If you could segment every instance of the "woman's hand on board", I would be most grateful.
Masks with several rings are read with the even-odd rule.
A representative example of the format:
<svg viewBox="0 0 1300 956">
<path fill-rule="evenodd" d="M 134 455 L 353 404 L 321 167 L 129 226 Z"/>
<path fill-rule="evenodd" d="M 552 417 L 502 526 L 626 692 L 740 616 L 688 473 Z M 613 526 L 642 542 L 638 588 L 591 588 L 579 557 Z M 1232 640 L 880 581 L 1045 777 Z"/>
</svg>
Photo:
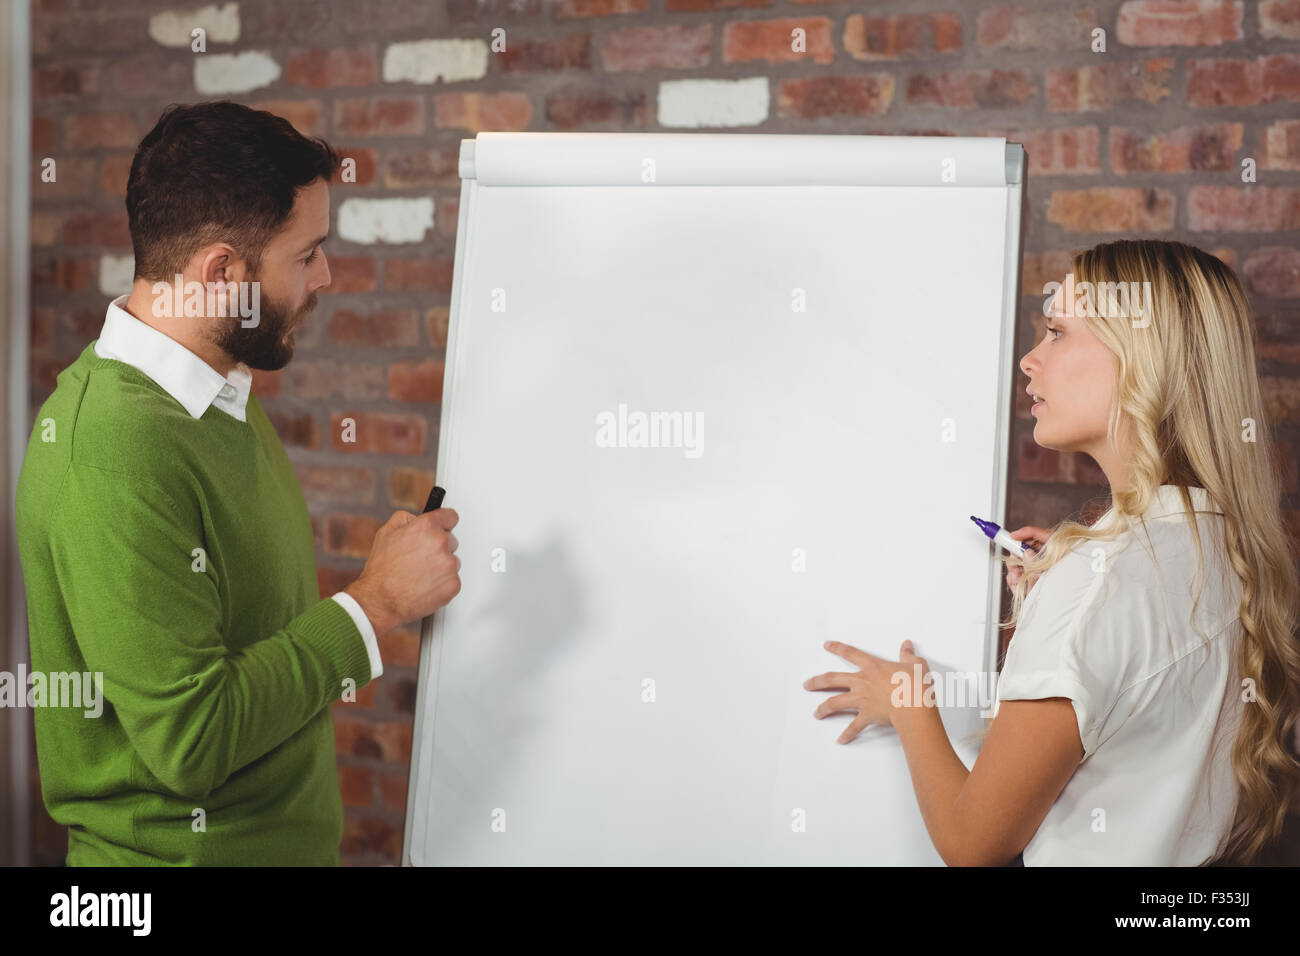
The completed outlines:
<svg viewBox="0 0 1300 956">
<path fill-rule="evenodd" d="M 841 642 L 831 641 L 825 643 L 824 647 L 858 667 L 857 673 L 829 672 L 809 678 L 803 685 L 809 691 L 842 690 L 846 692 L 824 700 L 813 713 L 819 719 L 839 711 L 854 710 L 857 715 L 837 740 L 842 744 L 849 743 L 869 724 L 892 724 L 895 711 L 892 700 L 896 685 L 902 685 L 905 704 L 913 702 L 912 680 L 920 680 L 924 686 L 928 668 L 925 660 L 915 655 L 910 641 L 904 641 L 900 649 L 900 661 L 888 661 Z M 901 672 L 903 676 L 897 681 L 894 675 Z"/>
<path fill-rule="evenodd" d="M 1050 531 L 1033 526 L 1024 526 L 1024 527 L 1008 532 L 1015 540 L 1024 542 L 1033 548 L 1035 552 L 1040 554 L 1050 535 Z M 1008 565 L 1006 575 L 1006 581 L 1009 589 L 1014 590 L 1022 574 L 1022 568 L 1014 565 Z"/>
</svg>

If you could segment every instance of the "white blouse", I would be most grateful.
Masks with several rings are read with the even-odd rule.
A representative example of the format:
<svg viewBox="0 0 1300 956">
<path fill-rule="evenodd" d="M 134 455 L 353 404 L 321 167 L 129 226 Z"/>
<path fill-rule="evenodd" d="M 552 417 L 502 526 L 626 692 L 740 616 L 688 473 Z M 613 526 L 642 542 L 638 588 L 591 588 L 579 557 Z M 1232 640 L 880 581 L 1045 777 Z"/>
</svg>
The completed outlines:
<svg viewBox="0 0 1300 956">
<path fill-rule="evenodd" d="M 1224 553 L 1222 514 L 1202 488 L 1189 488 L 1202 540 L 1204 584 L 1194 617 L 1196 546 L 1177 486 L 1161 485 L 1144 517 L 1146 524 L 1111 541 L 1084 542 L 1040 577 L 1026 599 L 998 681 L 997 701 L 1065 697 L 1073 701 L 1084 757 L 1023 852 L 1024 865 L 1197 865 L 1217 851 L 1232 824 L 1238 798 L 1231 763 L 1231 750 L 1244 702 L 1236 661 L 1241 632 L 1238 610 L 1241 586 Z M 1095 526 L 1108 526 L 1114 518 L 1113 508 Z"/>
</svg>

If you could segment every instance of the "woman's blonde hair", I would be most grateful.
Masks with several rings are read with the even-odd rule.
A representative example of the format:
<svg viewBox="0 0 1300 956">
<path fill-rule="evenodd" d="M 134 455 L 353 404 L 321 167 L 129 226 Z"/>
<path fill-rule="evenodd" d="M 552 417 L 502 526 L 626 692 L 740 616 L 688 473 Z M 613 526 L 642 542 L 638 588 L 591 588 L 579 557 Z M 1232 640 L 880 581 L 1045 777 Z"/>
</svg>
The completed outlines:
<svg viewBox="0 0 1300 956">
<path fill-rule="evenodd" d="M 1256 370 L 1255 336 L 1249 304 L 1234 272 L 1216 257 L 1184 243 L 1146 239 L 1108 242 L 1074 255 L 1072 266 L 1075 289 L 1150 291 L 1136 302 L 1109 294 L 1094 295 L 1088 309 L 1074 311 L 1116 356 L 1116 385 L 1107 438 L 1116 447 L 1121 428 L 1133 440 L 1130 487 L 1111 494 L 1116 520 L 1103 531 L 1069 519 L 1057 525 L 1039 556 L 1026 561 L 1010 557 L 1005 564 L 1024 568 L 1004 627 L 1014 627 L 1033 582 L 1083 542 L 1111 539 L 1134 526 L 1162 484 L 1178 485 L 1198 546 L 1197 596 L 1203 579 L 1199 558 L 1200 537 L 1185 487 L 1202 487 L 1223 514 L 1226 561 L 1241 581 L 1239 675 L 1254 682 L 1255 701 L 1244 705 L 1231 759 L 1239 790 L 1236 818 L 1218 853 L 1205 863 L 1247 864 L 1279 836 L 1300 786 L 1300 763 L 1293 743 L 1300 712 L 1300 650 L 1295 631 L 1300 579 L 1283 527 L 1280 480 L 1269 455 L 1270 430 Z"/>
</svg>

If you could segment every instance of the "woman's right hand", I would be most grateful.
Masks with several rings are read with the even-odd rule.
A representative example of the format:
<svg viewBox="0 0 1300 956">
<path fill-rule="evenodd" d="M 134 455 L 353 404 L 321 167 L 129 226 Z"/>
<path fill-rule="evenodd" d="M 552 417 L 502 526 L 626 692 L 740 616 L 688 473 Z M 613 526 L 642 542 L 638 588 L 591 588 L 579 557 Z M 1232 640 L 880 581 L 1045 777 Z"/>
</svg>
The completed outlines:
<svg viewBox="0 0 1300 956">
<path fill-rule="evenodd" d="M 1050 535 L 1050 531 L 1033 526 L 1025 526 L 1008 533 L 1015 539 L 1026 543 L 1034 548 L 1035 552 L 1041 553 Z M 1014 590 L 1022 574 L 1022 568 L 1014 565 L 1008 565 L 1006 576 L 1008 589 Z"/>
</svg>

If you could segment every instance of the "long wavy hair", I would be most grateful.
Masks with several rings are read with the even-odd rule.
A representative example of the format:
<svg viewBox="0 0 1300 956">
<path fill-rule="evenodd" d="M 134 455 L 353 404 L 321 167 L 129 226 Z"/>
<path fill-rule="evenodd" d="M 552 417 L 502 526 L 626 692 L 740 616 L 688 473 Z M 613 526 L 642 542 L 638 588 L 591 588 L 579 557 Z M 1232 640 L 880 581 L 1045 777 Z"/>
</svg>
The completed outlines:
<svg viewBox="0 0 1300 956">
<path fill-rule="evenodd" d="M 1057 524 L 1041 554 L 1028 559 L 1006 558 L 1003 563 L 1023 569 L 1004 628 L 1014 626 L 1034 582 L 1080 543 L 1110 539 L 1135 526 L 1161 484 L 1182 485 L 1181 498 L 1198 546 L 1197 601 L 1203 580 L 1199 534 L 1186 487 L 1201 486 L 1223 514 L 1225 559 L 1241 582 L 1238 676 L 1254 681 L 1255 701 L 1245 704 L 1230 758 L 1238 786 L 1237 817 L 1215 855 L 1201 864 L 1249 864 L 1280 834 L 1300 787 L 1300 763 L 1295 750 L 1295 732 L 1300 713 L 1300 645 L 1295 632 L 1300 576 L 1284 529 L 1281 481 L 1268 453 L 1271 435 L 1257 375 L 1254 331 L 1249 304 L 1234 272 L 1215 256 L 1180 242 L 1142 239 L 1107 242 L 1073 256 L 1073 280 L 1102 290 L 1102 283 L 1150 283 L 1142 317 L 1116 297 L 1101 294 L 1077 314 L 1116 357 L 1116 387 L 1106 435 L 1115 448 L 1120 434 L 1133 438 L 1131 487 L 1111 494 L 1116 520 L 1103 530 L 1070 519 Z"/>
</svg>

